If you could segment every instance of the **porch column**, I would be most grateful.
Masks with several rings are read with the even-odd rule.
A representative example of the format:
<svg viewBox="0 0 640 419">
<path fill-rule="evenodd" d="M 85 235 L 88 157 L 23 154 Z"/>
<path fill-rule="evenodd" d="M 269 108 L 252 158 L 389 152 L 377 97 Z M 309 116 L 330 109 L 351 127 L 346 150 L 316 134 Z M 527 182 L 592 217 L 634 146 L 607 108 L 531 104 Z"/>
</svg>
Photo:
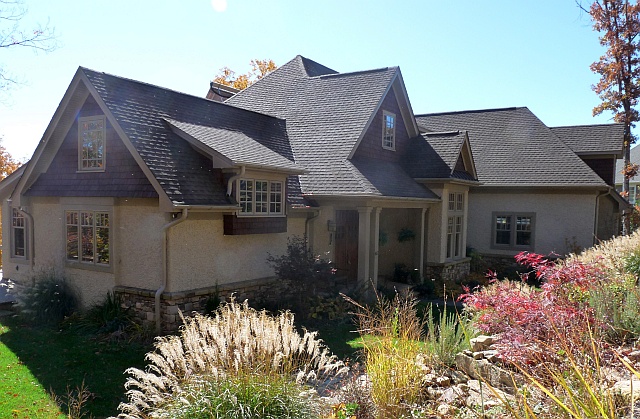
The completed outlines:
<svg viewBox="0 0 640 419">
<path fill-rule="evenodd" d="M 380 219 L 380 215 L 382 208 L 378 207 L 373 208 L 371 219 L 371 228 L 370 226 L 371 235 L 370 239 L 371 245 L 371 258 L 370 269 L 371 277 L 373 284 L 374 288 L 377 289 L 378 281 L 378 276 L 379 268 L 378 270 L 379 258 L 379 237 Z"/>
<path fill-rule="evenodd" d="M 426 228 L 427 224 L 425 218 L 427 212 L 427 208 L 422 208 L 421 210 L 420 217 L 418 221 L 419 229 L 418 245 L 416 249 L 419 253 L 415 259 L 417 260 L 420 277 L 422 280 L 424 277 L 425 250 L 426 236 Z"/>
<path fill-rule="evenodd" d="M 358 274 L 357 276 L 359 284 L 365 288 L 369 286 L 370 272 L 371 226 L 371 217 L 372 207 L 358 207 L 359 222 L 358 255 Z"/>
</svg>

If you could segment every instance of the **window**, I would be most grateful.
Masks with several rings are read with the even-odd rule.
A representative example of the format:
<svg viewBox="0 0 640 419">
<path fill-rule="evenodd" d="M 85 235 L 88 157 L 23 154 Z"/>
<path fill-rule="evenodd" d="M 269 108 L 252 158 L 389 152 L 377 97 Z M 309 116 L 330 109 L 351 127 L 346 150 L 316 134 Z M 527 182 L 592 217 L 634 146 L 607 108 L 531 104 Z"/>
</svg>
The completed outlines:
<svg viewBox="0 0 640 419">
<path fill-rule="evenodd" d="M 393 150 L 395 149 L 395 125 L 396 118 L 395 114 L 383 111 L 383 123 L 382 144 L 383 148 Z"/>
<path fill-rule="evenodd" d="M 26 258 L 26 229 L 25 218 L 23 214 L 15 208 L 12 209 L 11 236 L 11 253 L 12 257 L 21 258 Z"/>
<path fill-rule="evenodd" d="M 448 209 L 449 215 L 447 221 L 447 246 L 446 257 L 447 259 L 463 257 L 463 239 L 462 235 L 463 229 L 464 205 L 464 192 L 450 192 L 448 195 Z"/>
<path fill-rule="evenodd" d="M 240 215 L 283 215 L 283 182 L 277 181 L 258 180 L 248 179 L 239 179 L 238 200 L 240 207 Z"/>
<path fill-rule="evenodd" d="M 104 170 L 105 164 L 105 120 L 104 116 L 82 117 L 78 119 L 79 139 L 78 149 L 79 153 L 78 162 L 80 171 L 100 171 Z"/>
<path fill-rule="evenodd" d="M 534 226 L 535 218 L 534 214 L 508 214 L 494 213 L 493 219 L 494 219 L 493 247 L 498 248 L 507 248 L 520 249 L 533 248 L 534 230 Z"/>
<path fill-rule="evenodd" d="M 66 211 L 66 259 L 70 261 L 103 266 L 109 266 L 110 262 L 110 216 L 108 212 L 96 211 Z"/>
</svg>

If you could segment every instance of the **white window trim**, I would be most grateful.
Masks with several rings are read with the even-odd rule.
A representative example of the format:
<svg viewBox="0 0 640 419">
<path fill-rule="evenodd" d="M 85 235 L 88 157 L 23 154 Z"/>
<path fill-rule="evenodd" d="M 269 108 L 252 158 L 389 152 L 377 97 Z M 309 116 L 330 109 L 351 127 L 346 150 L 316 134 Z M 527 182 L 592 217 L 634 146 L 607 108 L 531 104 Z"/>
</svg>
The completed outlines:
<svg viewBox="0 0 640 419">
<path fill-rule="evenodd" d="M 512 250 L 522 251 L 523 250 L 534 250 L 535 242 L 536 213 L 528 212 L 517 212 L 505 211 L 499 212 L 493 212 L 491 220 L 492 224 L 491 243 L 491 248 L 495 249 Z M 529 245 L 516 245 L 517 233 L 517 223 L 516 221 L 517 217 L 531 217 L 531 239 Z M 499 217 L 511 217 L 510 244 L 498 244 L 496 241 L 497 237 L 496 218 Z"/>
<path fill-rule="evenodd" d="M 396 141 L 396 132 L 397 118 L 395 114 L 387 111 L 383 111 L 382 122 L 382 148 L 388 150 L 395 151 Z M 387 133 L 387 129 L 386 122 L 387 116 L 391 116 L 393 119 L 393 125 L 391 135 L 391 147 L 386 144 Z"/>
<path fill-rule="evenodd" d="M 465 207 L 466 201 L 464 192 L 450 191 L 447 195 L 447 212 L 446 239 L 445 260 L 454 260 L 461 259 L 465 254 L 464 245 L 465 247 L 464 239 Z M 451 226 L 451 231 L 448 230 Z"/>
<path fill-rule="evenodd" d="M 104 172 L 106 165 L 107 146 L 106 135 L 106 117 L 103 115 L 96 115 L 98 116 L 78 117 L 78 172 Z M 82 127 L 82 123 L 89 121 L 96 121 L 98 120 L 102 121 L 103 132 L 102 139 L 103 137 L 102 167 L 96 168 L 83 168 L 83 150 Z"/>
<path fill-rule="evenodd" d="M 243 217 L 282 217 L 286 216 L 285 209 L 285 201 L 286 189 L 285 182 L 281 180 L 275 180 L 251 178 L 241 178 L 236 181 L 236 200 L 240 205 L 240 181 L 249 181 L 253 182 L 252 196 L 250 201 L 252 205 L 253 212 L 242 212 L 242 208 L 238 212 L 238 216 Z M 256 182 L 267 182 L 266 196 L 267 195 L 266 207 L 267 211 L 265 212 L 255 212 L 256 204 Z M 271 204 L 273 203 L 271 200 L 271 185 L 276 183 L 281 185 L 280 198 L 279 204 L 281 210 L 278 212 L 271 212 Z"/>
</svg>

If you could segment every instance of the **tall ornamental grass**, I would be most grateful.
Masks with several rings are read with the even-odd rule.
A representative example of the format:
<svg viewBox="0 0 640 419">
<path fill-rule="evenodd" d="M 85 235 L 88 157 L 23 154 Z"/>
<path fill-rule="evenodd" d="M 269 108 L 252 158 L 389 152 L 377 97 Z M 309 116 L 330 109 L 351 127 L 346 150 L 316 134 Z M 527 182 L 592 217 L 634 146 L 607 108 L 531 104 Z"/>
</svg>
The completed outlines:
<svg viewBox="0 0 640 419">
<path fill-rule="evenodd" d="M 145 371 L 130 367 L 126 372 L 131 375 L 126 384 L 128 401 L 119 405 L 120 418 L 177 417 L 199 417 L 191 409 L 196 406 L 209 414 L 201 417 L 258 418 L 284 417 L 291 418 L 315 417 L 313 413 L 318 409 L 317 402 L 304 395 L 305 384 L 312 384 L 327 377 L 346 372 L 344 365 L 333 356 L 313 332 L 298 333 L 294 325 L 294 315 L 288 311 L 275 316 L 249 307 L 246 301 L 242 304 L 233 301 L 220 306 L 212 317 L 199 315 L 186 319 L 179 336 L 158 337 L 154 351 L 146 355 L 149 363 Z"/>
</svg>

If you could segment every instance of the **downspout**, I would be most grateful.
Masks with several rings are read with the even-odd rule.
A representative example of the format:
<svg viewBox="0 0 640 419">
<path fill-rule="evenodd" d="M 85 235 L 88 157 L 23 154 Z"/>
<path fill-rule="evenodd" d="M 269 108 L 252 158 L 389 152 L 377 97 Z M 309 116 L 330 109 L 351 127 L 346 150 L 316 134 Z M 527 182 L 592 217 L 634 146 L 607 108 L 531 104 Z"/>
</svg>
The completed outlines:
<svg viewBox="0 0 640 419">
<path fill-rule="evenodd" d="M 316 214 L 311 217 L 310 217 L 305 220 L 305 237 L 307 241 L 307 247 L 310 248 L 311 246 L 311 239 L 309 236 L 309 224 L 310 222 L 315 220 L 316 219 L 320 216 L 321 212 L 320 209 Z"/>
<path fill-rule="evenodd" d="M 231 196 L 232 194 L 233 182 L 245 174 L 245 165 L 241 166 L 240 171 L 239 173 L 231 177 L 228 181 L 227 187 L 227 191 L 226 196 Z"/>
<path fill-rule="evenodd" d="M 161 310 L 160 299 L 161 295 L 164 291 L 168 283 L 168 249 L 167 245 L 168 237 L 168 230 L 178 224 L 186 220 L 188 213 L 188 209 L 183 208 L 181 217 L 172 221 L 164 226 L 162 230 L 162 273 L 162 283 L 155 294 L 155 310 L 156 330 L 157 334 L 161 334 L 161 318 L 160 314 Z"/>
</svg>

